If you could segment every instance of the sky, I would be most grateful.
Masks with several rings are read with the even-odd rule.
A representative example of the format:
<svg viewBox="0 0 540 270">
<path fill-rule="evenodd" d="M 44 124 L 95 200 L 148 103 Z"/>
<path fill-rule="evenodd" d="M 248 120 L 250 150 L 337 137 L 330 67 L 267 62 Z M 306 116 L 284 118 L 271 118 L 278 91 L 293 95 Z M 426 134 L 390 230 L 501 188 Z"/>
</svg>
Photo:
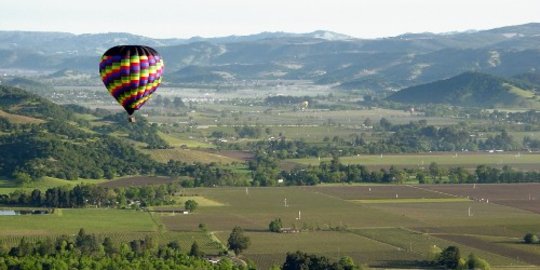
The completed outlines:
<svg viewBox="0 0 540 270">
<path fill-rule="evenodd" d="M 438 33 L 473 30 L 481 30 L 540 21 L 540 0 L 534 0 L 145 0 L 0 0 L 0 30 L 20 30 L 68 32 L 77 34 L 90 33 L 125 32 L 156 38 L 187 38 L 195 36 L 212 37 L 234 35 L 247 35 L 267 31 L 274 32 L 279 31 L 297 33 L 304 33 L 319 30 L 327 30 L 349 35 L 358 38 L 377 38 L 394 36 L 405 33 L 433 32 Z"/>
</svg>

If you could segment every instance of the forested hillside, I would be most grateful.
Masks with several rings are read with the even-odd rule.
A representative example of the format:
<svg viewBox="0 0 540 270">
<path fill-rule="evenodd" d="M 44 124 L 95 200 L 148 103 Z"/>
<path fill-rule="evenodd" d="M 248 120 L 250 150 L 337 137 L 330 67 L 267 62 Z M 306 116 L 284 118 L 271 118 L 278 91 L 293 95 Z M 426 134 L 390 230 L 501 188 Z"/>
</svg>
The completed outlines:
<svg viewBox="0 0 540 270">
<path fill-rule="evenodd" d="M 411 87 L 404 89 L 390 96 L 388 100 L 406 103 L 419 104 L 439 103 L 470 107 L 522 106 L 526 107 L 537 106 L 539 100 L 534 89 L 529 85 L 486 74 L 474 72 L 467 72 L 462 74 L 448 79 Z"/>
<path fill-rule="evenodd" d="M 115 176 L 131 174 L 147 174 L 153 171 L 154 162 L 146 156 L 136 151 L 131 145 L 120 139 L 107 135 L 108 131 L 126 131 L 135 140 L 150 141 L 149 145 L 164 145 L 165 143 L 156 139 L 155 131 L 143 119 L 135 126 L 117 125 L 114 118 L 108 119 L 113 122 L 107 127 L 103 126 L 95 131 L 89 130 L 91 127 L 87 121 L 77 117 L 75 110 L 85 110 L 76 106 L 64 107 L 52 103 L 40 97 L 17 88 L 0 86 L 0 109 L 11 116 L 18 115 L 44 120 L 38 123 L 16 123 L 5 117 L 0 118 L 2 136 L 0 136 L 0 174 L 9 176 L 21 172 L 29 175 L 33 178 L 44 176 L 52 176 L 65 179 L 114 177 Z M 127 122 L 123 119 L 117 122 Z"/>
</svg>

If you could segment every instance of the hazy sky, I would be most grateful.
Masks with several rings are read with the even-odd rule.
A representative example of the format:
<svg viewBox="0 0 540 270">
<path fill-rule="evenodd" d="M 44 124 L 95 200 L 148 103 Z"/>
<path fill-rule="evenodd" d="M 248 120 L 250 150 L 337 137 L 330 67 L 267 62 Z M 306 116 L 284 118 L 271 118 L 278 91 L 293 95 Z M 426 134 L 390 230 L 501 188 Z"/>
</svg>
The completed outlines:
<svg viewBox="0 0 540 270">
<path fill-rule="evenodd" d="M 388 37 L 408 32 L 442 32 L 486 29 L 532 22 L 540 22 L 540 0 L 534 0 L 145 0 L 0 0 L 0 30 L 26 30 L 71 32 L 75 33 L 126 32 L 159 38 L 185 38 L 195 36 L 211 37 L 216 36 L 252 34 L 265 31 L 308 32 L 321 29 L 347 34 L 359 38 Z"/>
</svg>

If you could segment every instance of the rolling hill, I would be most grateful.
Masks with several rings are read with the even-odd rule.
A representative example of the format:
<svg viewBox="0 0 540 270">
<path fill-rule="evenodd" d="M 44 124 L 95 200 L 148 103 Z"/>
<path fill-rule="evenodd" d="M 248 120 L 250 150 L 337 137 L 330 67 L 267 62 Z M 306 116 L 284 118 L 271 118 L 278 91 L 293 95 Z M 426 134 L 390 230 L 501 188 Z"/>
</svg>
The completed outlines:
<svg viewBox="0 0 540 270">
<path fill-rule="evenodd" d="M 45 99 L 21 89 L 7 86 L 0 86 L 0 157 L 0 175 L 9 176 L 22 172 L 34 178 L 49 176 L 66 179 L 111 177 L 129 174 L 144 174 L 153 170 L 156 163 L 147 156 L 139 152 L 126 141 L 108 135 L 107 131 L 89 130 L 91 126 L 82 119 L 77 118 L 76 110 L 81 109 L 73 106 L 65 107 L 54 104 Z M 144 140 L 151 137 L 152 130 L 146 122 L 140 120 L 138 126 L 129 127 L 139 136 L 134 140 Z M 115 130 L 125 128 L 120 125 L 109 124 Z M 121 117 L 124 123 L 126 117 Z"/>
<path fill-rule="evenodd" d="M 391 101 L 414 104 L 438 103 L 469 107 L 538 107 L 540 99 L 534 89 L 526 89 L 522 88 L 525 84 L 482 73 L 474 72 L 466 72 L 448 79 L 406 88 L 386 98 Z"/>
</svg>

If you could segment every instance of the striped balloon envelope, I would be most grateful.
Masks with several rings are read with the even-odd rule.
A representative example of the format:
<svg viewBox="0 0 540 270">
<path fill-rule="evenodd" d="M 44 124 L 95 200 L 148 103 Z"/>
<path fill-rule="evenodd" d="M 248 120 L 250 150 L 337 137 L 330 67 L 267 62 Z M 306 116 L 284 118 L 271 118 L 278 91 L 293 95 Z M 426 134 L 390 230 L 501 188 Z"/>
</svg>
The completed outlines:
<svg viewBox="0 0 540 270">
<path fill-rule="evenodd" d="M 133 121 L 132 115 L 134 111 L 140 109 L 150 97 L 158 88 L 162 80 L 162 76 L 164 65 L 162 58 L 156 50 L 147 46 L 133 45 L 125 45 L 111 48 L 104 53 L 100 62 L 99 69 L 102 80 L 109 92 L 124 108 L 130 116 L 130 121 Z"/>
</svg>

